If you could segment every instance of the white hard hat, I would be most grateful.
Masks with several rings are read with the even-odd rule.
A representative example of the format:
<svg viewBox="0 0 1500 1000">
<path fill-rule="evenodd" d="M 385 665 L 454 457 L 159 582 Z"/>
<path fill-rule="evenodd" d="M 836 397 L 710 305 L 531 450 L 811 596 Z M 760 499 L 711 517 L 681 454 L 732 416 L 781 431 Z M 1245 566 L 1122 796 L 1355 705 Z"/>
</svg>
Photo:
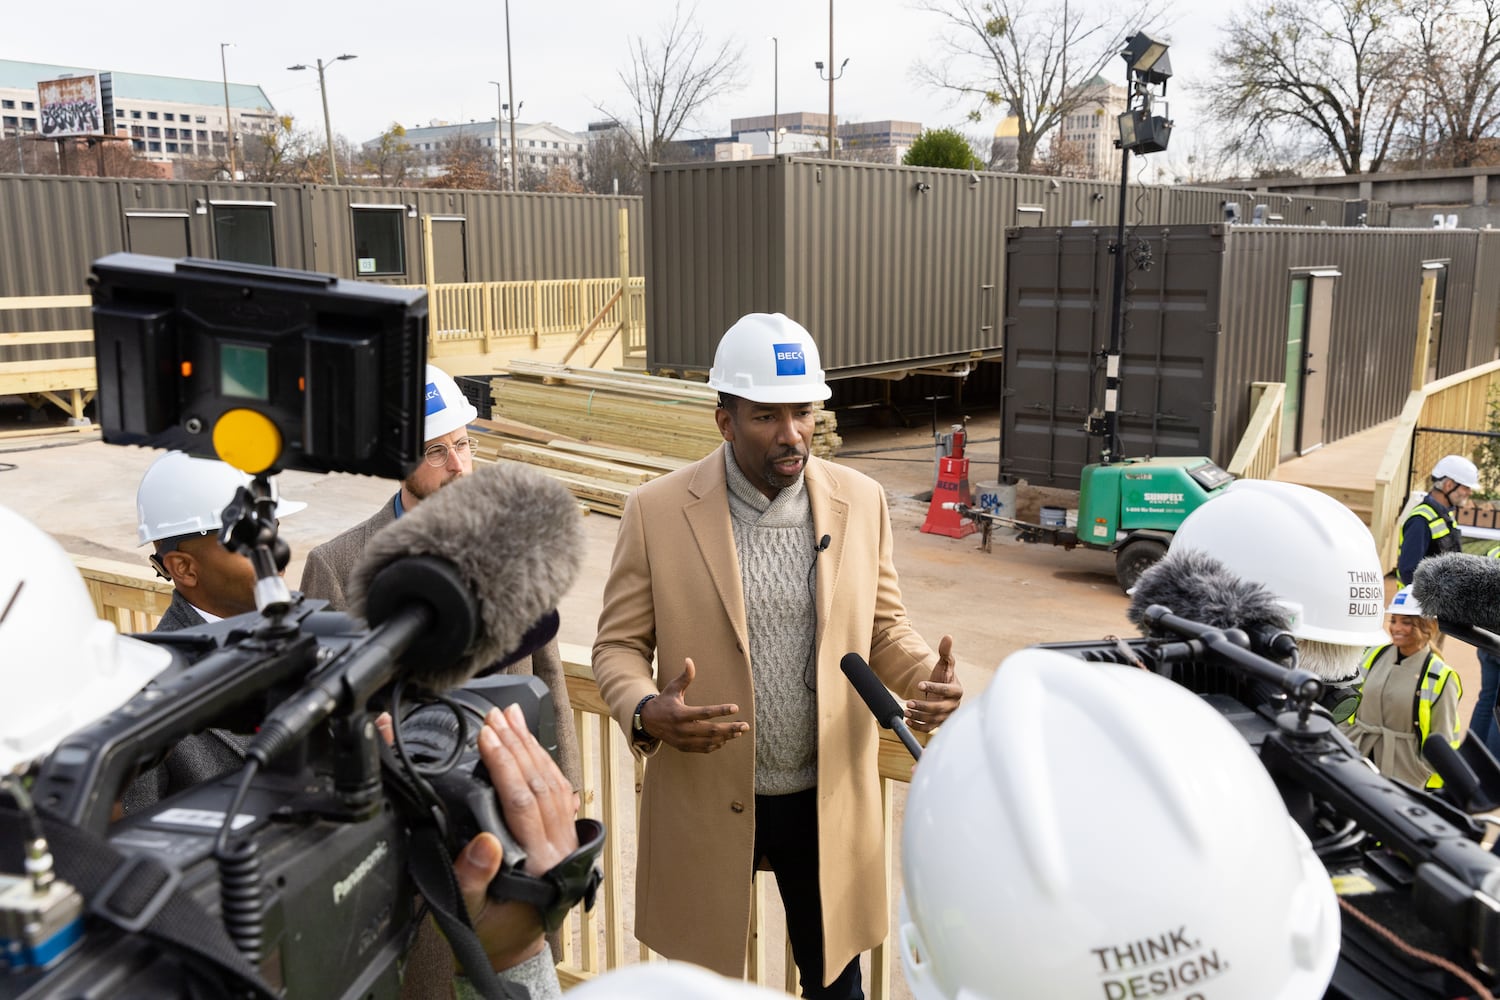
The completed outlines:
<svg viewBox="0 0 1500 1000">
<path fill-rule="evenodd" d="M 9 773 L 48 754 L 63 738 L 125 703 L 172 661 L 164 648 L 118 635 L 112 625 L 98 617 L 85 584 L 71 560 L 55 540 L 14 512 L 0 505 L 0 538 L 6 539 L 6 558 L 0 561 L 0 675 L 6 695 L 0 702 L 0 774 Z"/>
<path fill-rule="evenodd" d="M 1393 596 L 1390 603 L 1385 609 L 1387 614 L 1417 617 L 1424 617 L 1423 609 L 1414 595 L 1409 585 L 1398 590 Z"/>
<path fill-rule="evenodd" d="M 659 1000 L 664 997 L 673 1000 L 768 1000 L 787 997 L 785 993 L 742 981 L 728 979 L 687 962 L 654 961 L 619 968 L 583 983 L 567 991 L 568 1000 Z"/>
<path fill-rule="evenodd" d="M 428 364 L 426 368 L 424 442 L 445 436 L 465 426 L 478 417 L 478 411 L 461 391 L 452 377 L 435 365 Z"/>
<path fill-rule="evenodd" d="M 1118 997 L 1147 995 L 1131 981 L 1148 978 L 1156 992 L 1184 995 L 1196 987 L 1216 1000 L 1297 1000 L 1323 997 L 1341 947 L 1338 903 L 1326 870 L 1293 820 L 1260 760 L 1230 723 L 1192 692 L 1145 670 L 1084 662 L 1054 651 L 1029 648 L 1007 658 L 981 698 L 958 711 L 941 729 L 913 774 L 903 822 L 899 945 L 907 980 L 917 1000 L 993 997 Z"/>
<path fill-rule="evenodd" d="M 252 477 L 221 461 L 196 458 L 179 451 L 170 451 L 156 459 L 143 476 L 137 490 L 138 545 L 176 536 L 198 533 L 219 533 L 223 508 L 234 498 L 239 487 L 250 484 Z M 278 497 L 275 513 L 279 519 L 304 509 L 307 504 Z M 273 477 L 270 481 L 274 496 L 276 488 Z"/>
<path fill-rule="evenodd" d="M 742 317 L 727 330 L 717 346 L 708 384 L 717 391 L 756 402 L 772 404 L 820 401 L 829 398 L 831 390 L 826 383 L 817 346 L 806 329 L 783 314 L 751 313 Z"/>
<path fill-rule="evenodd" d="M 1432 473 L 1432 480 L 1451 479 L 1459 485 L 1474 489 L 1479 488 L 1479 475 L 1475 463 L 1461 455 L 1451 454 L 1443 457 L 1436 463 Z"/>
<path fill-rule="evenodd" d="M 1324 493 L 1296 484 L 1254 479 L 1238 480 L 1188 515 L 1172 538 L 1171 552 L 1194 548 L 1215 558 L 1237 577 L 1267 587 L 1287 610 L 1295 638 L 1340 645 L 1364 647 L 1389 641 L 1383 629 L 1384 573 L 1371 533 L 1353 512 Z"/>
</svg>

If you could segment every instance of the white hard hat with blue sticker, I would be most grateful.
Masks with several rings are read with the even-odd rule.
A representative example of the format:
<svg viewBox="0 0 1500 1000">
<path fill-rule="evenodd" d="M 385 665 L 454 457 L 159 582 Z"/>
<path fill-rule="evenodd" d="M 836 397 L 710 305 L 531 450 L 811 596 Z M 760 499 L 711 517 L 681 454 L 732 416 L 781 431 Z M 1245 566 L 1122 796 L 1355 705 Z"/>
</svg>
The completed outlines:
<svg viewBox="0 0 1500 1000">
<path fill-rule="evenodd" d="M 1424 617 L 1423 610 L 1409 586 L 1402 588 L 1393 596 L 1389 605 L 1386 609 L 1387 614 L 1417 617 Z"/>
<path fill-rule="evenodd" d="M 463 394 L 452 377 L 436 366 L 429 364 L 426 369 L 425 400 L 424 442 L 432 441 L 464 427 L 479 416 L 477 410 Z"/>
<path fill-rule="evenodd" d="M 720 392 L 765 404 L 802 403 L 826 400 L 832 393 L 826 383 L 817 346 L 806 329 L 783 314 L 752 313 L 744 316 L 729 328 L 718 343 L 708 385 Z"/>
</svg>

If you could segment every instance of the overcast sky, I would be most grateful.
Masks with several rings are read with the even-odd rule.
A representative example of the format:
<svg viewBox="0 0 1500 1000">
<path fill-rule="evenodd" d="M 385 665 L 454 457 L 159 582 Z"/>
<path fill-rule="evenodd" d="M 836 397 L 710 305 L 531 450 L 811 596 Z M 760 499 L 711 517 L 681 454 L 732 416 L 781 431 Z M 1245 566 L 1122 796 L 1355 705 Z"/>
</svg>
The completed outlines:
<svg viewBox="0 0 1500 1000">
<path fill-rule="evenodd" d="M 351 52 L 359 58 L 335 64 L 326 73 L 333 130 L 358 143 L 374 137 L 395 120 L 409 127 L 436 119 L 454 122 L 494 120 L 498 102 L 493 80 L 505 81 L 505 21 L 503 0 L 350 4 L 279 0 L 231 4 L 158 0 L 147 7 L 92 0 L 72 0 L 60 22 L 59 8 L 33 1 L 8 4 L 0 58 L 219 80 L 221 41 L 234 43 L 227 53 L 229 80 L 261 86 L 278 110 L 321 132 L 322 114 L 315 72 L 289 72 L 285 67 Z M 632 4 L 594 0 L 510 0 L 514 83 L 523 121 L 547 121 L 578 131 L 600 116 L 596 106 L 626 107 L 617 72 L 628 65 L 631 36 L 657 37 L 672 15 L 672 0 L 636 0 Z M 975 126 L 965 121 L 966 107 L 948 106 L 948 98 L 914 83 L 912 65 L 933 47 L 942 26 L 938 16 L 915 9 L 910 0 L 838 0 L 835 9 L 835 61 L 850 60 L 835 90 L 839 120 L 901 119 L 989 136 L 1000 117 L 997 111 Z M 748 3 L 700 0 L 697 17 L 711 40 L 733 39 L 744 46 L 745 85 L 707 110 L 694 134 L 725 134 L 730 118 L 771 113 L 774 82 L 779 78 L 780 111 L 827 111 L 827 90 L 813 64 L 828 57 L 828 7 L 819 0 L 754 0 Z M 1178 127 L 1167 157 L 1183 161 L 1195 138 L 1189 85 L 1205 76 L 1218 35 L 1219 5 L 1198 0 L 1171 0 L 1178 6 L 1167 31 L 1175 75 L 1168 96 Z M 779 74 L 773 72 L 773 34 L 779 38 Z M 1123 82 L 1123 64 L 1115 62 L 1111 79 Z"/>
</svg>

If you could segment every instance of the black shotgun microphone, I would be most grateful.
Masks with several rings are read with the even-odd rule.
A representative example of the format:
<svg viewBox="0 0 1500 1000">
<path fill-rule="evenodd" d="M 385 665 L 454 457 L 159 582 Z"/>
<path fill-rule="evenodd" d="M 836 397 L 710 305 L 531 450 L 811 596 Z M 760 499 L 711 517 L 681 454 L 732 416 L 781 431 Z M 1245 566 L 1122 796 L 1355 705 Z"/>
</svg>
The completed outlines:
<svg viewBox="0 0 1500 1000">
<path fill-rule="evenodd" d="M 1488 632 L 1500 632 L 1500 559 L 1462 553 L 1447 553 L 1423 559 L 1418 565 L 1413 577 L 1412 592 L 1421 607 L 1424 616 L 1437 619 L 1446 625 L 1473 626 Z M 1465 641 L 1472 640 L 1450 632 Z"/>
<path fill-rule="evenodd" d="M 896 700 L 875 675 L 864 658 L 857 653 L 851 652 L 842 657 L 840 668 L 868 707 L 882 728 L 894 730 L 915 761 L 921 759 L 921 747 L 904 721 L 904 711 Z"/>
<path fill-rule="evenodd" d="M 1146 612 L 1153 604 L 1167 607 L 1178 617 L 1219 629 L 1240 629 L 1250 638 L 1252 651 L 1285 662 L 1297 654 L 1297 643 L 1288 630 L 1290 624 L 1287 609 L 1263 585 L 1242 579 L 1215 558 L 1197 550 L 1172 552 L 1143 573 L 1132 590 L 1127 618 L 1147 635 L 1160 634 L 1147 621 Z"/>
</svg>

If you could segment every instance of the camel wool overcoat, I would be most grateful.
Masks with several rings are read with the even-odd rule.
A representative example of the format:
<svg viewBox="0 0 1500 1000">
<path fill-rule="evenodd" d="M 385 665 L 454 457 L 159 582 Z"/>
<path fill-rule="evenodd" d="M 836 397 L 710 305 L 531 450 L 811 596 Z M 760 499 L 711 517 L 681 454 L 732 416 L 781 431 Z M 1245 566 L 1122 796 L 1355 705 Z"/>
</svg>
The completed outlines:
<svg viewBox="0 0 1500 1000">
<path fill-rule="evenodd" d="M 689 705 L 736 704 L 752 730 L 712 754 L 684 753 L 663 744 L 647 759 L 639 820 L 635 931 L 639 939 L 668 958 L 691 961 L 732 977 L 744 976 L 754 866 L 755 710 L 742 582 L 733 536 L 722 448 L 701 461 L 640 487 L 626 500 L 591 661 L 603 698 L 629 739 L 635 706 L 681 673 L 686 657 L 694 659 L 695 679 L 683 696 Z M 884 683 L 903 698 L 915 698 L 938 658 L 906 619 L 892 556 L 893 540 L 883 487 L 858 472 L 810 456 L 804 474 L 817 539 L 827 534 L 829 546 L 816 557 L 816 633 L 818 841 L 825 949 L 825 980 L 887 935 L 889 909 L 874 717 L 840 671 L 841 658 L 852 651 L 866 658 Z"/>
</svg>

